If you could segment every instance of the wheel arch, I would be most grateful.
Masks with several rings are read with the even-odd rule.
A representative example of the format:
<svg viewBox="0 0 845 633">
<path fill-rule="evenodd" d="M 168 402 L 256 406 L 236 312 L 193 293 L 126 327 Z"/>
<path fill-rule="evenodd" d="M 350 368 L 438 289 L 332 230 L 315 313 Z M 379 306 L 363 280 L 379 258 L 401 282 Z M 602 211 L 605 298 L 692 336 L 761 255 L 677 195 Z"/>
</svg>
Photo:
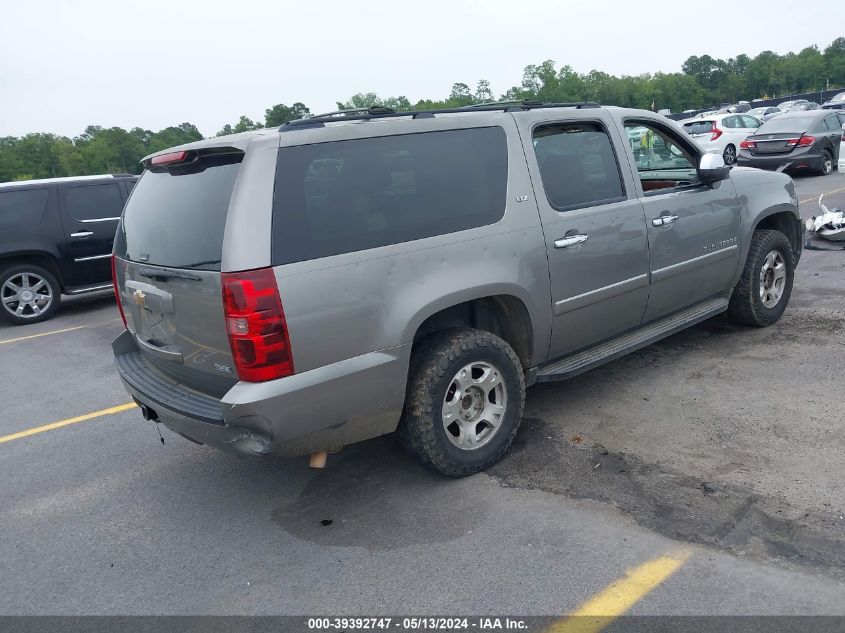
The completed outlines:
<svg viewBox="0 0 845 633">
<path fill-rule="evenodd" d="M 58 261 L 58 257 L 54 254 L 47 251 L 27 250 L 21 250 L 0 255 L 0 272 L 12 266 L 30 263 L 43 268 L 52 274 L 57 280 L 62 291 L 65 290 L 64 281 Z"/>
<path fill-rule="evenodd" d="M 535 330 L 535 323 L 525 301 L 514 293 L 502 292 L 494 294 L 482 294 L 473 298 L 457 297 L 445 302 L 441 301 L 420 311 L 413 320 L 415 324 L 411 338 L 415 345 L 422 339 L 434 333 L 454 328 L 469 327 L 486 331 L 498 336 L 510 344 L 519 358 L 524 369 L 528 369 L 536 358 L 538 334 Z"/>
<path fill-rule="evenodd" d="M 761 229 L 768 229 L 777 230 L 785 234 L 788 238 L 797 262 L 803 247 L 803 226 L 798 218 L 792 210 L 786 210 L 770 209 L 769 213 L 761 215 L 757 220 L 753 227 L 752 232 Z"/>
</svg>

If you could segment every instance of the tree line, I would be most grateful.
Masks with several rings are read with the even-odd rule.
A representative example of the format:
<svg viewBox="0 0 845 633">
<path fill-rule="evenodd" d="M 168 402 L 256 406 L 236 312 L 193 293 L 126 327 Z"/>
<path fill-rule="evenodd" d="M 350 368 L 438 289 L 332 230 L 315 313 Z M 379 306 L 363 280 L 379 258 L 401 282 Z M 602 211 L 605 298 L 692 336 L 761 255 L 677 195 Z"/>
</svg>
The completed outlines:
<svg viewBox="0 0 845 633">
<path fill-rule="evenodd" d="M 497 100 L 537 99 L 556 102 L 593 101 L 608 105 L 643 108 L 668 108 L 674 112 L 736 101 L 778 97 L 845 86 L 845 37 L 839 37 L 823 50 L 815 46 L 782 55 L 767 50 L 752 58 L 743 54 L 724 60 L 705 55 L 688 57 L 680 72 L 618 77 L 596 70 L 583 74 L 566 65 L 559 67 L 551 60 L 525 67 L 521 82 L 496 97 L 487 80 L 481 79 L 473 88 L 464 83 L 454 83 L 448 96 L 439 100 L 423 99 L 413 103 L 405 96 L 382 97 L 374 93 L 360 93 L 343 102 L 337 102 L 338 109 L 363 108 L 373 105 L 387 106 L 398 110 L 458 107 Z M 139 160 L 148 153 L 204 138 L 196 126 L 187 122 L 155 132 L 138 127 L 130 129 L 89 126 L 81 135 L 71 138 L 49 133 L 34 133 L 19 137 L 0 137 L 0 182 L 38 178 L 105 173 L 139 173 Z M 217 136 L 276 126 L 312 113 L 304 103 L 297 102 L 292 105 L 278 104 L 266 109 L 263 118 L 252 119 L 244 114 L 237 122 L 224 125 Z"/>
</svg>

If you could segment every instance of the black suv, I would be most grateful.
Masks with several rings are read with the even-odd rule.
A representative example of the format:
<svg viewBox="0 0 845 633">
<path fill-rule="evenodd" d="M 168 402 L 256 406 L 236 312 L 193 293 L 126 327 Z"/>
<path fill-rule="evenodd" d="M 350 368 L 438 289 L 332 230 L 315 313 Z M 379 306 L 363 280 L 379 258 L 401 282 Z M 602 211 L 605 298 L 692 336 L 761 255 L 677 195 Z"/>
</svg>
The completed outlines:
<svg viewBox="0 0 845 633">
<path fill-rule="evenodd" d="M 35 323 L 50 318 L 58 308 L 61 294 L 77 294 L 111 288 L 110 259 L 116 228 L 125 202 L 138 177 L 126 174 L 62 178 L 0 183 L 0 317 L 17 324 Z"/>
</svg>

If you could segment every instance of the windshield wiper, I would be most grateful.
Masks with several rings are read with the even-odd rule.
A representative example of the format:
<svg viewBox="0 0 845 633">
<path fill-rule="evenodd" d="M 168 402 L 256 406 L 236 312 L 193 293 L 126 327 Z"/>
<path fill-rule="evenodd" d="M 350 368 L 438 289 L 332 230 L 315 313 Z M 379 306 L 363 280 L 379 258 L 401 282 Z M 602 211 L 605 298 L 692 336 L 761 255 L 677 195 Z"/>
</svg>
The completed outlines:
<svg viewBox="0 0 845 633">
<path fill-rule="evenodd" d="M 209 260 L 197 262 L 185 265 L 180 267 L 187 268 L 197 268 L 202 266 L 213 265 L 221 264 L 221 260 Z"/>
<path fill-rule="evenodd" d="M 201 277 L 188 273 L 173 271 L 142 268 L 138 270 L 138 275 L 148 278 L 163 281 L 170 279 L 181 279 L 195 281 L 201 281 Z"/>
</svg>

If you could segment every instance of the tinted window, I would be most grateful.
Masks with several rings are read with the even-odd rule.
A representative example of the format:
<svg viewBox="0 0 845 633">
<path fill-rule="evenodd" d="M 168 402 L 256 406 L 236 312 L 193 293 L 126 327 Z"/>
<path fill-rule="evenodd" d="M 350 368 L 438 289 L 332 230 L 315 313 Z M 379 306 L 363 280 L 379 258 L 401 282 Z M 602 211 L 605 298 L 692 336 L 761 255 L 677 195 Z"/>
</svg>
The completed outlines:
<svg viewBox="0 0 845 633">
<path fill-rule="evenodd" d="M 804 132 L 810 129 L 819 118 L 812 116 L 802 116 L 794 117 L 781 115 L 766 122 L 758 129 L 758 133 L 762 134 L 769 133 L 789 133 Z"/>
<path fill-rule="evenodd" d="M 64 194 L 65 208 L 68 215 L 77 220 L 95 220 L 109 218 L 119 218 L 123 207 L 123 199 L 117 184 L 110 184 L 90 185 L 65 188 Z"/>
<path fill-rule="evenodd" d="M 37 224 L 43 217 L 49 196 L 49 189 L 24 190 L 0 192 L 0 227 L 11 227 Z"/>
<path fill-rule="evenodd" d="M 119 256 L 134 261 L 172 267 L 220 270 L 223 237 L 230 199 L 243 154 L 201 158 L 187 166 L 146 171 L 135 186 L 118 229 L 115 244 L 115 251 Z"/>
<path fill-rule="evenodd" d="M 725 128 L 730 129 L 741 127 L 740 120 L 739 122 L 739 117 L 735 116 L 725 117 L 721 122 L 721 127 Z"/>
<path fill-rule="evenodd" d="M 687 133 L 692 135 L 712 133 L 713 121 L 707 120 L 705 121 L 697 121 L 684 124 L 684 128 Z"/>
<path fill-rule="evenodd" d="M 602 126 L 595 123 L 575 123 L 540 127 L 534 131 L 533 143 L 546 196 L 552 206 L 560 210 L 605 203 L 624 198 L 624 190 L 618 166 L 610 140 Z"/>
<path fill-rule="evenodd" d="M 832 115 L 825 118 L 825 122 L 829 130 L 836 131 L 841 131 L 841 125 L 837 116 Z"/>
<path fill-rule="evenodd" d="M 757 128 L 761 125 L 758 120 L 752 116 L 745 115 L 741 117 L 743 123 L 743 127 L 748 128 Z"/>
<path fill-rule="evenodd" d="M 278 156 L 273 219 L 273 261 L 276 265 L 357 251 L 449 233 L 495 223 L 504 216 L 507 181 L 507 146 L 504 130 L 492 127 L 361 139 L 282 148 Z"/>
</svg>

